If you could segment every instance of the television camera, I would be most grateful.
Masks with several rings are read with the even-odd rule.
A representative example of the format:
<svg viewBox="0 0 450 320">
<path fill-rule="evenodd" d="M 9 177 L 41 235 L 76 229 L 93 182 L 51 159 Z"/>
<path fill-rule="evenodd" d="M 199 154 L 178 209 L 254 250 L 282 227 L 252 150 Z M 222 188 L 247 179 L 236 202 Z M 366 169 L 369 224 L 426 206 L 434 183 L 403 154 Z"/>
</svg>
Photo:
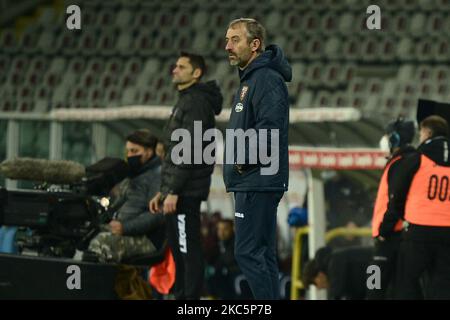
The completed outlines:
<svg viewBox="0 0 450 320">
<path fill-rule="evenodd" d="M 22 158 L 7 160 L 0 164 L 0 172 L 7 178 L 17 180 L 25 180 L 38 182 L 34 190 L 19 189 L 15 190 L 9 190 L 0 187 L 0 225 L 18 227 L 16 241 L 19 253 L 41 256 L 72 258 L 77 250 L 85 250 L 91 240 L 100 230 L 101 225 L 110 221 L 113 213 L 120 204 L 109 204 L 109 194 L 111 189 L 128 175 L 128 165 L 124 160 L 113 158 L 106 158 L 85 168 L 80 164 L 70 161 L 58 161 Z"/>
</svg>

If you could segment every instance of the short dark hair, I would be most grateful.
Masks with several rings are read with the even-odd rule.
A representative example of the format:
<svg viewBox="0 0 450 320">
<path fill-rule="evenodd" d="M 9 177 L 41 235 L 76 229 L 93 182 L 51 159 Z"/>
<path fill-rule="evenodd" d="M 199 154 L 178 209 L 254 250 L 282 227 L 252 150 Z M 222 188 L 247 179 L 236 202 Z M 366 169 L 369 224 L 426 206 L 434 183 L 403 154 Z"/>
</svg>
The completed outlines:
<svg viewBox="0 0 450 320">
<path fill-rule="evenodd" d="M 430 129 L 432 133 L 432 137 L 443 136 L 448 137 L 449 133 L 448 123 L 445 119 L 441 117 L 436 115 L 432 115 L 424 119 L 420 124 L 420 128 L 425 128 Z"/>
<path fill-rule="evenodd" d="M 240 24 L 244 24 L 247 30 L 247 38 L 249 44 L 252 40 L 256 39 L 260 40 L 261 45 L 260 46 L 257 51 L 259 53 L 264 51 L 265 47 L 266 31 L 262 24 L 260 23 L 256 20 L 252 18 L 240 18 L 234 20 L 230 22 L 228 28 L 233 28 L 234 25 Z"/>
<path fill-rule="evenodd" d="M 204 59 L 203 56 L 184 51 L 181 51 L 179 55 L 180 59 L 182 57 L 188 58 L 190 63 L 193 68 L 193 70 L 197 69 L 201 69 L 201 74 L 199 78 L 200 79 L 205 75 L 207 71 L 207 67 Z"/>
<path fill-rule="evenodd" d="M 152 134 L 150 130 L 146 129 L 140 129 L 133 132 L 126 137 L 126 140 L 135 144 L 148 148 L 155 150 L 158 142 L 158 139 Z"/>
<path fill-rule="evenodd" d="M 327 274 L 328 272 L 328 267 L 332 254 L 333 250 L 330 246 L 326 246 L 317 250 L 314 258 L 306 263 L 302 273 L 302 280 L 306 289 L 310 284 L 315 284 L 314 281 L 317 276 L 320 272 Z"/>
<path fill-rule="evenodd" d="M 306 263 L 303 269 L 302 276 L 302 281 L 305 288 L 307 288 L 311 285 L 314 285 L 315 283 L 314 281 L 317 276 L 321 270 L 319 268 L 316 260 L 312 259 Z"/>
</svg>

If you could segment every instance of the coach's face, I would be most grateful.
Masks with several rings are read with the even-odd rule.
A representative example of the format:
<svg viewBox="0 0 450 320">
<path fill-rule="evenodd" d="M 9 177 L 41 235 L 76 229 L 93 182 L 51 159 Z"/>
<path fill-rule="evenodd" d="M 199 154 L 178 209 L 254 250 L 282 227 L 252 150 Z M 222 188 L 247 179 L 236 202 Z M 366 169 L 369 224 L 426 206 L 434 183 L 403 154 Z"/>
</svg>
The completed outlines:
<svg viewBox="0 0 450 320">
<path fill-rule="evenodd" d="M 228 53 L 228 57 L 231 65 L 235 66 L 239 66 L 241 69 L 246 67 L 250 61 L 252 57 L 256 54 L 257 47 L 255 48 L 253 41 L 249 42 L 247 36 L 247 30 L 245 24 L 240 23 L 233 26 L 227 30 L 226 37 L 226 45 L 225 49 Z"/>
<path fill-rule="evenodd" d="M 177 85 L 189 83 L 195 80 L 195 73 L 188 57 L 180 57 L 177 61 L 173 70 L 172 71 L 172 82 Z"/>
</svg>

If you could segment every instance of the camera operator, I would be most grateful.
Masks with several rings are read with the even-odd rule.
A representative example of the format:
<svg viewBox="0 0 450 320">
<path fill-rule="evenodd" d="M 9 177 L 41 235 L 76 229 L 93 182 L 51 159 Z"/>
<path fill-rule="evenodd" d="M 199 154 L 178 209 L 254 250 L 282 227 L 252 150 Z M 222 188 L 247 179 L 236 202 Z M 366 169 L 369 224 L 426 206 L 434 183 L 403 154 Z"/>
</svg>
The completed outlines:
<svg viewBox="0 0 450 320">
<path fill-rule="evenodd" d="M 162 214 L 151 215 L 148 211 L 148 205 L 149 199 L 153 198 L 159 190 L 161 178 L 161 163 L 159 158 L 156 154 L 157 139 L 149 130 L 141 129 L 130 134 L 126 139 L 126 150 L 129 169 L 129 177 L 124 180 L 113 190 L 116 195 L 111 206 L 120 206 L 112 220 L 89 244 L 88 252 L 83 256 L 84 260 L 97 259 L 102 262 L 119 262 L 124 258 L 151 253 L 157 249 L 151 239 L 163 228 L 164 220 Z"/>
</svg>

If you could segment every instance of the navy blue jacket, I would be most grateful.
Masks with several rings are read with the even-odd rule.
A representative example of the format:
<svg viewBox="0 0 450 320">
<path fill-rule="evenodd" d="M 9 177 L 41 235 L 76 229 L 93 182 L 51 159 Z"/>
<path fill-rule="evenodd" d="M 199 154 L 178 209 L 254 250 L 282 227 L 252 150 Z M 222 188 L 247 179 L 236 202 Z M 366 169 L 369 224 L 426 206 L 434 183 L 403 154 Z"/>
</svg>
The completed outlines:
<svg viewBox="0 0 450 320">
<path fill-rule="evenodd" d="M 270 167 L 270 164 L 262 164 L 258 155 L 256 163 L 251 164 L 249 156 L 249 139 L 246 139 L 245 148 L 245 163 L 237 163 L 236 137 L 234 141 L 234 154 L 228 157 L 234 164 L 227 161 L 227 147 L 225 148 L 224 165 L 224 180 L 227 192 L 246 191 L 286 191 L 288 187 L 288 176 L 289 172 L 288 161 L 288 140 L 289 110 L 288 91 L 285 82 L 291 81 L 292 75 L 291 68 L 281 49 L 275 45 L 271 45 L 244 69 L 239 71 L 240 85 L 233 102 L 230 119 L 226 131 L 240 129 L 244 131 L 254 128 L 258 134 L 260 129 L 268 129 L 267 150 L 272 159 L 274 155 L 270 155 L 270 149 L 271 140 L 270 129 L 279 129 L 279 151 L 275 158 L 279 161 L 277 173 L 270 175 L 261 175 L 261 167 Z M 227 132 L 225 136 L 227 146 L 231 141 Z M 257 146 L 261 136 L 257 136 L 258 141 Z"/>
</svg>

